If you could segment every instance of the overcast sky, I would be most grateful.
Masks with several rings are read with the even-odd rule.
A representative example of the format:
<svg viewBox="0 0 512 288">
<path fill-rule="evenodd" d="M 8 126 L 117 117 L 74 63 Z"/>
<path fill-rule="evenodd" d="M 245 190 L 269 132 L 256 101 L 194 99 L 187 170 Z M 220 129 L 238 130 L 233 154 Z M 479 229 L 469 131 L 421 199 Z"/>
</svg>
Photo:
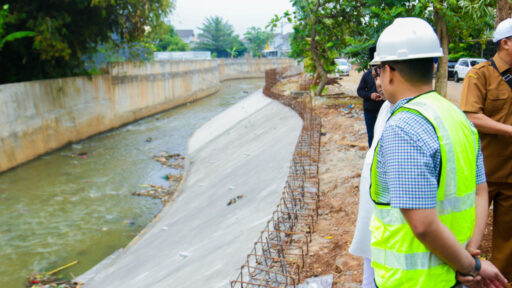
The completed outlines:
<svg viewBox="0 0 512 288">
<path fill-rule="evenodd" d="M 201 27 L 206 17 L 213 16 L 220 16 L 234 26 L 235 34 L 243 35 L 249 27 L 254 26 L 264 29 L 270 20 L 275 14 L 282 15 L 284 11 L 293 9 L 289 0 L 188 0 L 176 0 L 176 8 L 170 18 L 172 25 L 177 29 L 194 29 L 197 36 L 199 32 L 198 27 Z M 286 24 L 283 29 L 285 33 L 292 31 L 291 24 Z"/>
</svg>

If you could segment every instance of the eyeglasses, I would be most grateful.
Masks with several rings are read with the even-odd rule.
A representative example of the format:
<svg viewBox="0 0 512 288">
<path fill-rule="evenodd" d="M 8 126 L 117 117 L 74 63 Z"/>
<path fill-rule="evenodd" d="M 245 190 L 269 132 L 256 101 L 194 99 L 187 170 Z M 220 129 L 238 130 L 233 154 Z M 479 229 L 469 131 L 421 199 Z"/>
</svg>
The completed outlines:
<svg viewBox="0 0 512 288">
<path fill-rule="evenodd" d="M 392 71 L 396 71 L 396 69 L 392 66 L 388 64 L 380 64 L 382 65 L 374 66 L 373 68 L 376 75 L 376 77 L 380 77 L 381 73 L 381 70 L 385 67 L 383 66 L 388 66 Z"/>
</svg>

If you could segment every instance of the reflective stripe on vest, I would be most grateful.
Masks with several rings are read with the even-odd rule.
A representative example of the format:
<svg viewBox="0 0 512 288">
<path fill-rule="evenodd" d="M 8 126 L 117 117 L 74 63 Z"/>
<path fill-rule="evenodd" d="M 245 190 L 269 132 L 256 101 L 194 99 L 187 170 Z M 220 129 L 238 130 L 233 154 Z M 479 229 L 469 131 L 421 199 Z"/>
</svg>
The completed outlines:
<svg viewBox="0 0 512 288">
<path fill-rule="evenodd" d="M 417 97 L 397 110 L 391 117 L 402 111 L 406 111 L 420 115 L 428 120 L 434 128 L 439 141 L 441 154 L 441 167 L 436 207 L 440 221 L 450 229 L 461 245 L 465 245 L 471 237 L 474 229 L 475 211 L 476 169 L 476 157 L 478 150 L 478 134 L 464 114 L 447 100 L 433 91 Z M 375 279 L 379 287 L 402 287 L 405 282 L 407 287 L 449 287 L 455 283 L 455 271 L 426 248 L 415 236 L 399 209 L 390 207 L 389 205 L 376 203 L 376 209 L 372 218 L 370 228 L 372 232 L 372 264 L 375 270 Z M 378 145 L 375 152 L 371 172 L 371 197 L 375 202 L 379 199 L 378 195 L 381 191 L 378 179 L 377 163 Z"/>
<path fill-rule="evenodd" d="M 436 209 L 439 215 L 446 215 L 455 212 L 460 212 L 474 207 L 476 199 L 475 198 L 475 193 L 470 193 L 460 197 L 450 198 L 437 202 Z M 406 220 L 404 219 L 400 210 L 398 209 L 389 209 L 384 208 L 380 209 L 376 209 L 374 212 L 375 216 L 386 225 L 398 225 L 405 224 Z"/>
</svg>

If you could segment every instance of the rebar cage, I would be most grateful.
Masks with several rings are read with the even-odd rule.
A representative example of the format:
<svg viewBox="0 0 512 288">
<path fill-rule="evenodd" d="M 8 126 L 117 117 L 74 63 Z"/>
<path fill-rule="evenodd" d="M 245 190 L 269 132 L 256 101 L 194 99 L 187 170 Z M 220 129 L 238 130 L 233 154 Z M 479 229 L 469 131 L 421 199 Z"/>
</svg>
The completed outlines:
<svg viewBox="0 0 512 288">
<path fill-rule="evenodd" d="M 265 86 L 262 92 L 267 96 L 274 99 L 291 108 L 298 113 L 303 120 L 303 127 L 296 145 L 288 177 L 280 201 L 264 229 L 260 234 L 235 280 L 231 281 L 231 288 L 260 287 L 274 288 L 281 287 L 295 287 L 301 282 L 300 273 L 307 255 L 311 238 L 318 215 L 319 189 L 318 167 L 320 154 L 320 144 L 321 118 L 314 113 L 311 94 L 306 92 L 301 99 L 296 99 L 277 93 L 271 89 L 282 80 L 296 75 L 292 67 L 267 70 L 265 74 Z"/>
</svg>

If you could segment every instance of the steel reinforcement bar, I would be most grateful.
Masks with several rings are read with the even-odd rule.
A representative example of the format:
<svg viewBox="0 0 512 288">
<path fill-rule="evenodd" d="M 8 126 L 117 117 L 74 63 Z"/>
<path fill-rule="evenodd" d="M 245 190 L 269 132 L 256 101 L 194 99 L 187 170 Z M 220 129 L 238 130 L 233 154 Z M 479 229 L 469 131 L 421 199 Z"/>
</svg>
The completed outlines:
<svg viewBox="0 0 512 288">
<path fill-rule="evenodd" d="M 287 78 L 290 73 L 289 69 L 271 69 L 266 71 L 264 93 L 268 97 L 275 99 L 295 110 L 303 120 L 303 127 L 296 146 L 286 184 L 280 201 L 264 229 L 260 234 L 235 280 L 231 281 L 231 288 L 242 288 L 263 287 L 268 288 L 287 287 L 295 287 L 301 282 L 300 273 L 309 249 L 309 245 L 318 215 L 319 188 L 318 167 L 320 152 L 320 142 L 321 120 L 313 111 L 312 100 L 310 94 L 296 100 L 272 91 L 273 87 L 283 79 Z"/>
</svg>

